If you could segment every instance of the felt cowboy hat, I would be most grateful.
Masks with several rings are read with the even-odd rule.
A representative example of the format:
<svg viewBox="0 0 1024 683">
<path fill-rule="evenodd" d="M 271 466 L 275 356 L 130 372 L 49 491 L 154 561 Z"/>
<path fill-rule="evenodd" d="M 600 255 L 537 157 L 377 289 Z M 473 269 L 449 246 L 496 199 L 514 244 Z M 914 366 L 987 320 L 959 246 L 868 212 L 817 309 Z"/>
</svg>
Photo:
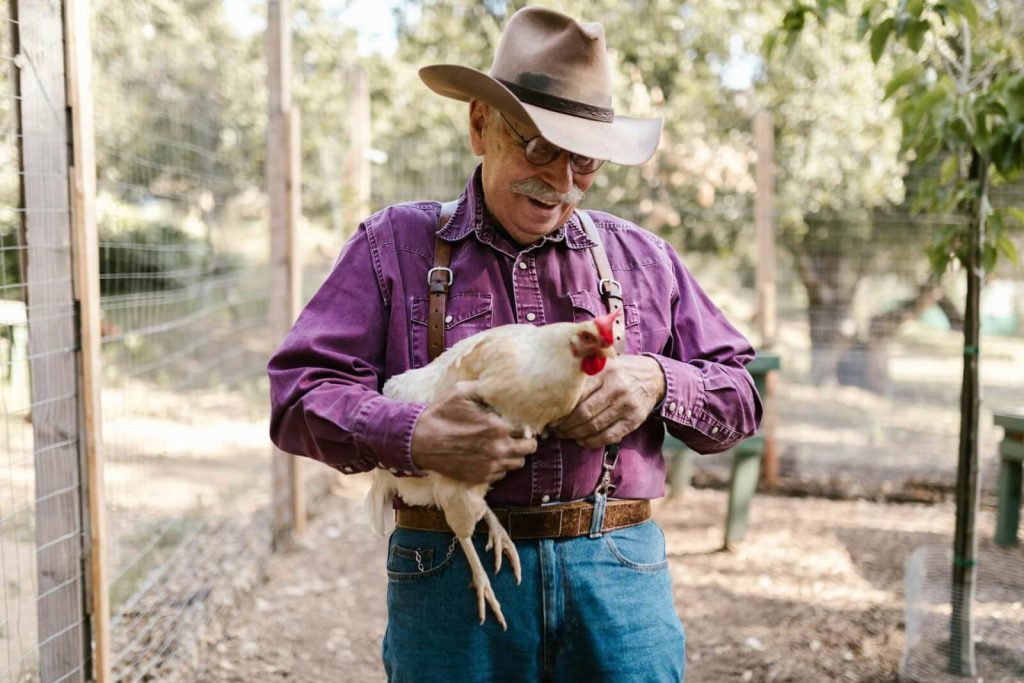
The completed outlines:
<svg viewBox="0 0 1024 683">
<path fill-rule="evenodd" d="M 549 142 L 571 152 L 624 165 L 638 165 L 647 161 L 655 152 L 662 126 L 662 119 L 641 119 L 617 115 L 612 108 L 612 78 L 602 25 L 598 23 L 580 23 L 563 14 L 538 7 L 526 7 L 510 17 L 504 30 L 489 74 L 459 65 L 442 64 L 423 67 L 418 73 L 428 87 L 439 94 L 462 101 L 480 99 L 508 116 L 531 125 Z"/>
</svg>

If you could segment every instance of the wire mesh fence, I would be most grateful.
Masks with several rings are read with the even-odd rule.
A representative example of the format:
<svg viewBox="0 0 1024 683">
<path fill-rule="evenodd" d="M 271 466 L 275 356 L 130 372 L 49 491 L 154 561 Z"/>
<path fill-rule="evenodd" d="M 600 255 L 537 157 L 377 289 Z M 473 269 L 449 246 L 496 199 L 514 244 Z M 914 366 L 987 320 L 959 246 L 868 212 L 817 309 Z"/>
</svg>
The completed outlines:
<svg viewBox="0 0 1024 683">
<path fill-rule="evenodd" d="M 81 680 L 87 675 L 86 656 L 89 639 L 84 611 L 82 492 L 79 468 L 75 350 L 75 318 L 70 270 L 71 245 L 65 105 L 62 16 L 59 7 L 48 3 L 5 3 L 0 9 L 0 294 L 0 490 L 0 563 L 3 609 L 0 619 L 0 676 L 7 680 Z"/>
<path fill-rule="evenodd" d="M 975 598 L 972 609 L 973 637 L 975 644 L 976 680 L 1016 682 L 1024 677 L 1024 651 L 1020 647 L 1024 634 L 1024 570 L 1019 553 L 985 544 L 978 558 Z M 950 547 L 921 546 L 907 560 L 905 578 L 906 610 L 906 645 L 900 665 L 901 680 L 916 683 L 936 683 L 962 681 L 966 679 L 949 671 L 952 596 L 957 589 L 951 585 L 952 551 Z"/>
<path fill-rule="evenodd" d="M 104 380 L 102 390 L 113 635 L 113 671 L 118 680 L 172 680 L 193 675 L 202 628 L 239 578 L 229 568 L 251 564 L 268 546 L 265 525 L 240 531 L 239 522 L 268 502 L 270 461 L 266 438 L 264 369 L 271 342 L 268 327 L 267 227 L 261 166 L 253 163 L 253 148 L 237 148 L 231 142 L 245 135 L 232 113 L 251 121 L 254 138 L 261 141 L 265 103 L 257 74 L 218 68 L 227 61 L 243 62 L 244 37 L 234 34 L 220 4 L 96 2 L 93 11 L 93 53 L 99 65 L 95 87 Z M 219 34 L 224 40 L 213 46 L 208 39 Z"/>
</svg>

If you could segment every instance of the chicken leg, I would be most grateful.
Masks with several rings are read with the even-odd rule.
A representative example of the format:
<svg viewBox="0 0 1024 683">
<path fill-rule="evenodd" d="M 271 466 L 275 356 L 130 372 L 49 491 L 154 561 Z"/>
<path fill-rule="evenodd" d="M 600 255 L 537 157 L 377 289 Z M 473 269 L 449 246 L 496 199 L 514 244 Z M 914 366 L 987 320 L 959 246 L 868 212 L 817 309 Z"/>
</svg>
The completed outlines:
<svg viewBox="0 0 1024 683">
<path fill-rule="evenodd" d="M 486 606 L 490 605 L 503 629 L 508 629 L 499 604 L 472 541 L 472 537 L 478 521 L 487 518 L 489 529 L 488 551 L 494 546 L 498 555 L 498 569 L 500 569 L 500 555 L 506 553 L 518 581 L 520 577 L 519 559 L 514 545 L 484 500 L 486 487 L 467 487 L 446 479 L 439 479 L 435 488 L 437 502 L 444 512 L 446 520 L 459 542 L 467 559 L 472 575 L 472 585 L 476 592 L 480 622 L 484 622 L 486 618 Z"/>
<path fill-rule="evenodd" d="M 521 584 L 521 567 L 517 550 L 512 540 L 492 510 L 488 507 L 484 514 L 484 519 L 488 527 L 488 542 L 484 550 L 490 551 L 493 547 L 495 558 L 495 574 L 500 572 L 502 564 L 502 554 L 507 555 L 517 584 Z"/>
<path fill-rule="evenodd" d="M 472 574 L 472 585 L 476 591 L 478 604 L 478 614 L 482 625 L 486 618 L 486 605 L 489 604 L 503 630 L 507 630 L 507 624 L 488 578 L 473 544 L 471 537 L 465 538 L 457 538 L 467 558 Z"/>
</svg>

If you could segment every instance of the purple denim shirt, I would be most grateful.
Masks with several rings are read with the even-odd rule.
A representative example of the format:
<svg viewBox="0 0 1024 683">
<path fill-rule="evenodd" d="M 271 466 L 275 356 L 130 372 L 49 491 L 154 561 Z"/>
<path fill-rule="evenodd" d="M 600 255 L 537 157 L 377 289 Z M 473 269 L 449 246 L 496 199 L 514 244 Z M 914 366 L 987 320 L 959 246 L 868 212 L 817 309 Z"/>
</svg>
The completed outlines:
<svg viewBox="0 0 1024 683">
<path fill-rule="evenodd" d="M 284 451 L 314 458 L 347 474 L 385 467 L 400 476 L 423 475 L 410 458 L 413 429 L 425 405 L 388 399 L 379 392 L 387 378 L 427 363 L 428 276 L 436 237 L 452 243 L 451 268 L 454 274 L 447 305 L 445 341 L 447 347 L 481 330 L 512 323 L 541 324 L 589 319 L 607 311 L 598 292 L 598 276 L 589 248 L 592 244 L 575 216 L 553 233 L 521 251 L 508 241 L 484 211 L 479 167 L 471 178 L 450 221 L 437 232 L 438 202 L 428 201 L 391 206 L 369 217 L 345 246 L 330 275 L 308 304 L 269 364 L 272 407 L 270 437 Z M 704 293 L 670 245 L 645 230 L 606 213 L 591 211 L 615 275 L 623 289 L 627 354 L 646 354 L 661 364 L 666 380 L 666 397 L 642 426 L 623 440 L 613 480 L 618 498 L 656 498 L 664 495 L 665 465 L 661 450 L 665 428 L 695 451 L 709 453 L 724 451 L 755 432 L 761 418 L 761 403 L 745 365 L 755 356 L 751 346 Z M 574 441 L 543 438 L 524 466 L 495 483 L 487 499 L 493 504 L 522 506 L 581 499 L 592 493 L 601 472 L 602 450 L 580 448 Z"/>
</svg>

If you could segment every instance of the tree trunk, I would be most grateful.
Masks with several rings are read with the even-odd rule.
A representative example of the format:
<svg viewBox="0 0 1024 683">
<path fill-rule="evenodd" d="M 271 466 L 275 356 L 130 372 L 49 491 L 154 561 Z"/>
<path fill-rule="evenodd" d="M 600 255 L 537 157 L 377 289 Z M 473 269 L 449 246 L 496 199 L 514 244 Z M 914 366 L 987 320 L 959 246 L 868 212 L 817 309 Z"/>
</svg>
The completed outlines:
<svg viewBox="0 0 1024 683">
<path fill-rule="evenodd" d="M 903 324 L 918 317 L 944 295 L 938 277 L 930 276 L 927 281 L 918 286 L 916 294 L 911 298 L 903 301 L 895 308 L 872 317 L 869 324 L 867 342 L 858 342 L 849 347 L 840 359 L 838 371 L 840 383 L 864 388 L 879 394 L 887 393 L 890 386 L 888 367 L 891 341 L 896 335 Z"/>
<path fill-rule="evenodd" d="M 965 314 L 960 439 L 956 494 L 956 521 L 952 574 L 949 670 L 956 675 L 974 677 L 976 672 L 972 609 L 976 580 L 975 570 L 977 550 L 975 530 L 979 494 L 978 459 L 978 427 L 980 398 L 978 388 L 978 365 L 980 346 L 980 297 L 984 275 L 981 262 L 981 250 L 984 240 L 986 199 L 988 190 L 988 160 L 972 149 L 969 180 L 977 182 L 978 192 L 971 207 L 967 251 L 967 295 Z"/>
<path fill-rule="evenodd" d="M 852 344 L 855 325 L 852 316 L 852 305 L 857 286 L 862 276 L 858 256 L 837 248 L 836 241 L 820 238 L 806 241 L 792 250 L 799 275 L 808 295 L 808 317 L 811 345 L 811 381 L 817 384 L 837 382 L 839 361 L 846 349 Z M 833 233 L 837 227 L 830 224 L 826 235 Z M 819 227 L 808 218 L 812 231 Z M 838 230 L 845 226 L 838 223 Z"/>
</svg>

